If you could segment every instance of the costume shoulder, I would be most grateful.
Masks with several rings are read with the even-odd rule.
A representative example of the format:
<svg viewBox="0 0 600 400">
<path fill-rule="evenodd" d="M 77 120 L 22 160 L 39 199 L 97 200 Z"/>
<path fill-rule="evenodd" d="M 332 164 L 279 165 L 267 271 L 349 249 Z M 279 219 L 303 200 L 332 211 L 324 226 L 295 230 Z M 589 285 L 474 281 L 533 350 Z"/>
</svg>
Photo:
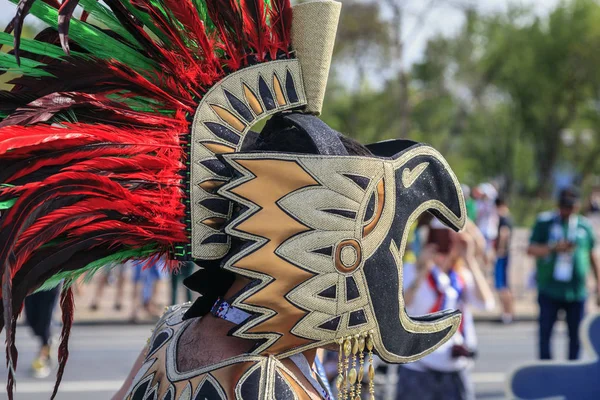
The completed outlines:
<svg viewBox="0 0 600 400">
<path fill-rule="evenodd" d="M 284 363 L 273 357 L 243 355 L 209 366 L 190 371 L 178 371 L 176 363 L 178 351 L 195 351 L 191 348 L 177 348 L 178 339 L 193 320 L 184 321 L 183 316 L 191 305 L 185 304 L 169 307 L 159 321 L 149 341 L 145 361 L 136 376 L 126 398 L 128 400 L 142 399 L 147 400 L 174 400 L 178 399 L 195 400 L 205 399 L 216 400 L 240 400 L 261 399 L 294 400 L 311 399 L 309 392 Z"/>
</svg>

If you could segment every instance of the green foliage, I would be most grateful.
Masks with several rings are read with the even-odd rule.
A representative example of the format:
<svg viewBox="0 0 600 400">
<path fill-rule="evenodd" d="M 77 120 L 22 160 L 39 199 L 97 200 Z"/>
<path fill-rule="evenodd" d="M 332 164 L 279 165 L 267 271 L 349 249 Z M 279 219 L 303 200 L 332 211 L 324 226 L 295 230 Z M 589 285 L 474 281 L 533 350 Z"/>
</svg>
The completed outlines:
<svg viewBox="0 0 600 400">
<path fill-rule="evenodd" d="M 409 139 L 430 143 L 445 155 L 462 182 L 472 185 L 489 180 L 500 183 L 502 191 L 511 195 L 513 209 L 521 222 L 526 223 L 534 218 L 536 213 L 553 206 L 551 196 L 552 174 L 559 166 L 575 171 L 586 188 L 600 169 L 600 51 L 600 4 L 593 0 L 562 1 L 546 18 L 539 18 L 530 9 L 512 8 L 502 14 L 482 15 L 472 10 L 465 10 L 465 22 L 460 30 L 451 37 L 438 36 L 429 40 L 422 62 L 414 65 L 406 75 L 409 80 Z M 357 36 L 350 27 L 363 25 L 377 33 L 390 28 L 382 14 L 358 13 L 353 23 L 353 14 L 343 12 L 342 19 L 350 28 L 343 28 L 338 40 L 340 63 L 330 85 L 324 119 L 337 129 L 366 143 L 397 136 L 400 120 L 399 77 L 393 77 L 382 82 L 377 65 L 382 65 L 389 55 L 384 51 L 371 51 L 368 56 L 381 58 L 370 63 L 371 68 L 364 77 L 360 75 L 361 65 L 354 66 L 359 73 L 346 73 L 354 42 L 361 39 L 356 48 L 375 49 L 389 45 L 382 33 Z M 377 1 L 362 2 L 363 11 L 376 9 Z M 361 82 L 348 81 L 357 75 Z M 573 137 L 568 144 L 564 135 Z M 376 89 L 369 82 L 378 83 Z"/>
</svg>

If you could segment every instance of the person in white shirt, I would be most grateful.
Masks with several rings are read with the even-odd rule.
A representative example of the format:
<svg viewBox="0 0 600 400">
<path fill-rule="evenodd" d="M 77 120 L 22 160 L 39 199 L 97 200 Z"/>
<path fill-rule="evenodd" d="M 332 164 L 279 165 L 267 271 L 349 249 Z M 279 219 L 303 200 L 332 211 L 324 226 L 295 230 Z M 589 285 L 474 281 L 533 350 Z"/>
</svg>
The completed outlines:
<svg viewBox="0 0 600 400">
<path fill-rule="evenodd" d="M 416 264 L 405 264 L 403 278 L 406 309 L 409 315 L 415 316 L 448 309 L 460 309 L 464 316 L 458 332 L 446 343 L 431 354 L 416 362 L 403 365 L 399 368 L 396 396 L 398 400 L 409 399 L 434 400 L 475 399 L 470 381 L 469 371 L 474 362 L 477 344 L 471 307 L 490 309 L 494 306 L 493 294 L 475 257 L 475 243 L 468 233 L 455 233 L 447 229 L 439 228 L 435 220 L 430 231 L 429 244 L 423 249 Z"/>
</svg>

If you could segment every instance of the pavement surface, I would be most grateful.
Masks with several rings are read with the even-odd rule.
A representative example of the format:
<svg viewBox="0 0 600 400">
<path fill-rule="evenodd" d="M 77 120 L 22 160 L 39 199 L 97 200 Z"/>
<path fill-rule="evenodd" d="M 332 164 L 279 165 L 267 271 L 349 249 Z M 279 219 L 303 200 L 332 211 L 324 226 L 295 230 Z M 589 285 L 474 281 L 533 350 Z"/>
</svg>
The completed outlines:
<svg viewBox="0 0 600 400">
<path fill-rule="evenodd" d="M 94 326 L 75 326 L 71 335 L 70 348 L 70 357 L 57 398 L 63 400 L 93 400 L 110 399 L 112 395 L 121 385 L 150 333 L 150 326 L 115 326 L 98 325 Z M 531 322 L 522 322 L 506 326 L 494 323 L 478 323 L 477 330 L 480 344 L 479 349 L 480 356 L 473 372 L 473 379 L 476 385 L 477 399 L 506 399 L 504 392 L 506 375 L 518 364 L 531 361 L 535 359 L 536 326 Z M 17 381 L 16 400 L 48 399 L 54 383 L 54 372 L 49 378 L 38 380 L 30 377 L 29 367 L 37 351 L 37 345 L 26 327 L 22 326 L 18 329 L 17 342 L 19 353 L 19 367 L 17 371 Z M 555 331 L 554 350 L 560 359 L 566 353 L 566 335 L 565 328 L 561 322 Z M 0 399 L 6 399 L 5 386 L 0 384 Z M 7 372 L 5 367 L 0 367 L 0 376 L 5 377 Z"/>
</svg>

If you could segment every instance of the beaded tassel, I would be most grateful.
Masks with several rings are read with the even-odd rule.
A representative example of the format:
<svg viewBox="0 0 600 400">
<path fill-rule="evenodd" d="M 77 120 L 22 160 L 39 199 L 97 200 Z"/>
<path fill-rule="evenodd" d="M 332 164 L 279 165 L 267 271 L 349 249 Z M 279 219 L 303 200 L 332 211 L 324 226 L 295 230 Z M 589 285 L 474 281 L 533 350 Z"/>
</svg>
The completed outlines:
<svg viewBox="0 0 600 400">
<path fill-rule="evenodd" d="M 343 368 L 344 374 L 344 383 L 341 400 L 348 400 L 348 388 L 349 378 L 348 373 L 350 356 L 352 350 L 351 337 L 347 337 L 344 342 L 343 351 L 344 349 L 344 364 Z"/>
<path fill-rule="evenodd" d="M 337 368 L 338 374 L 336 381 L 336 387 L 338 391 L 338 395 L 341 400 L 342 396 L 342 388 L 344 385 L 343 361 L 343 345 L 344 341 L 345 340 L 341 339 L 338 342 L 339 346 L 338 359 L 338 364 Z"/>
<path fill-rule="evenodd" d="M 357 380 L 356 396 L 354 400 L 361 400 L 362 388 L 362 381 L 364 377 L 364 361 L 365 339 L 365 334 L 360 334 L 358 340 L 359 364 Z"/>
<path fill-rule="evenodd" d="M 368 336 L 366 341 L 366 345 L 368 352 L 369 369 L 368 372 L 369 382 L 369 386 L 370 400 L 375 400 L 375 384 L 374 382 L 375 372 L 373 364 L 373 331 L 369 331 Z"/>
<path fill-rule="evenodd" d="M 358 335 L 355 336 L 352 341 L 352 352 L 351 357 L 349 374 L 350 392 L 350 400 L 355 400 L 355 387 L 357 379 L 357 374 L 356 365 L 358 349 Z"/>
</svg>

